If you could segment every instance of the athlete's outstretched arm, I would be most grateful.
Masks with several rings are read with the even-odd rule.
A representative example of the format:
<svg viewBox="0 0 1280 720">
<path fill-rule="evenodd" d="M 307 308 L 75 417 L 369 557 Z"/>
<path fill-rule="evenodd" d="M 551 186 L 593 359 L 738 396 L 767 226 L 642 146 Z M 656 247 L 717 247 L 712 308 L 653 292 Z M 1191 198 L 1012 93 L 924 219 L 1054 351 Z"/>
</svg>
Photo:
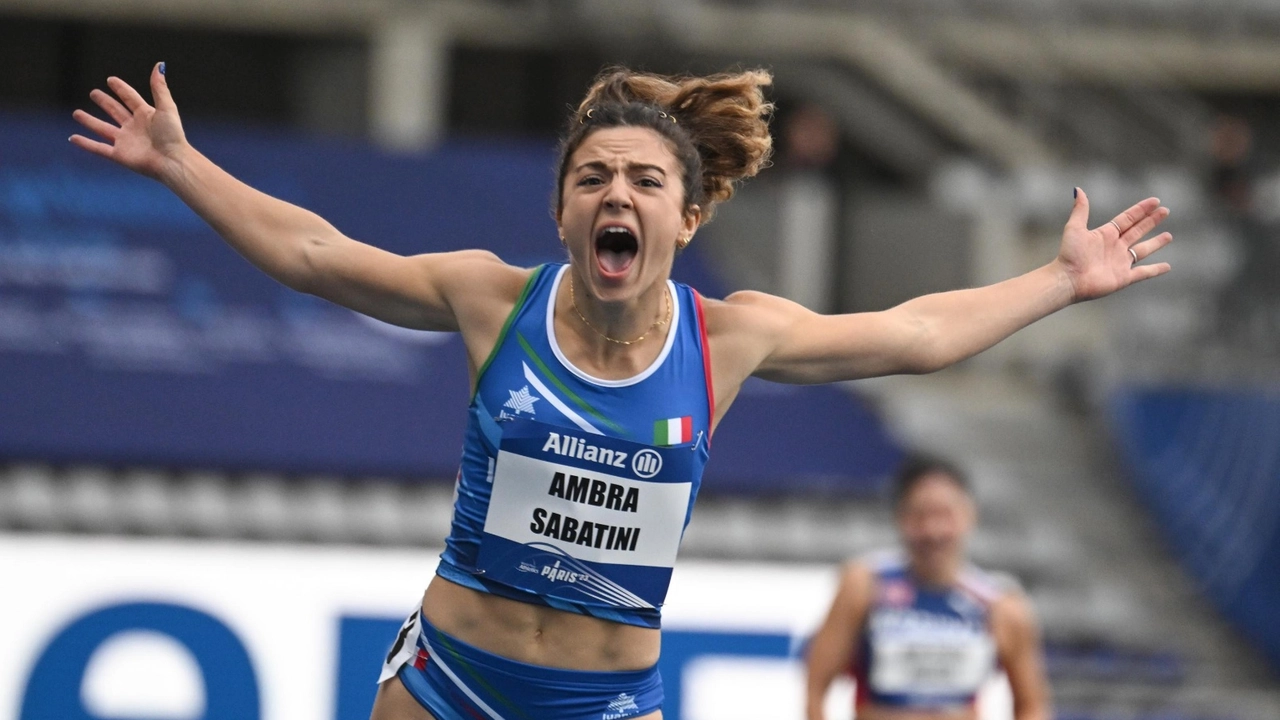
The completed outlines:
<svg viewBox="0 0 1280 720">
<path fill-rule="evenodd" d="M 870 603 L 873 581 L 871 571 L 862 564 L 855 563 L 848 565 L 842 575 L 838 590 L 823 624 L 811 639 L 806 659 L 806 720 L 825 720 L 824 704 L 827 692 L 835 678 L 850 667 Z"/>
<path fill-rule="evenodd" d="M 117 77 L 107 79 L 113 95 L 95 88 L 90 97 L 110 118 L 111 123 L 78 109 L 73 117 L 102 141 L 77 134 L 69 139 L 75 145 L 163 183 L 197 213 L 237 251 L 270 276 L 296 290 L 311 293 L 382 320 L 407 327 L 457 331 L 459 309 L 451 306 L 450 299 L 475 293 L 450 293 L 450 288 L 481 285 L 506 267 L 491 253 L 476 251 L 403 257 L 348 238 L 317 214 L 258 192 L 221 169 L 187 143 L 176 105 L 168 88 L 162 64 L 156 64 L 149 79 L 155 106 L 149 105 L 135 89 Z"/>
<path fill-rule="evenodd" d="M 1051 720 L 1051 710 L 1049 684 L 1046 677 L 1039 627 L 1029 601 L 1020 593 L 1010 593 L 996 602 L 992 609 L 991 620 L 1001 666 L 1005 669 L 1012 690 L 1014 720 Z"/>
<path fill-rule="evenodd" d="M 1088 229 L 1088 201 L 1083 191 L 1079 191 L 1057 257 L 1051 263 L 1023 275 L 990 286 L 927 295 L 882 312 L 822 316 L 783 299 L 761 293 L 735 293 L 717 308 L 726 317 L 724 337 L 736 362 L 757 364 L 736 370 L 782 382 L 817 383 L 891 374 L 932 372 L 979 353 L 1031 323 L 1073 303 L 1100 297 L 1169 271 L 1169 264 L 1135 265 L 1172 241 L 1168 232 L 1143 240 L 1169 213 L 1154 197 L 1140 202 L 1093 231 Z"/>
</svg>

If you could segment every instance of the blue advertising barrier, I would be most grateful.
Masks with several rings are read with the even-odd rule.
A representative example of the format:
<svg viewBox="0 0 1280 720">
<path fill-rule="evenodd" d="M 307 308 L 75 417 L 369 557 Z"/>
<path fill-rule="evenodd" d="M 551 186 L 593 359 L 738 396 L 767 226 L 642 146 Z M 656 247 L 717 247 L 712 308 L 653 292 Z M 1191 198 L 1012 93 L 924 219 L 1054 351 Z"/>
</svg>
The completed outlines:
<svg viewBox="0 0 1280 720">
<path fill-rule="evenodd" d="M 1118 394 L 1111 406 L 1121 448 L 1142 497 L 1155 516 L 1166 539 L 1208 596 L 1267 655 L 1273 667 L 1280 669 L 1280 549 L 1280 395 L 1253 390 L 1178 388 L 1132 388 Z"/>
<path fill-rule="evenodd" d="M 692 630 L 668 629 L 663 631 L 662 650 L 658 665 L 662 676 L 664 692 L 663 715 L 667 720 L 680 720 L 684 696 L 684 674 L 686 667 L 697 660 L 709 657 L 722 658 L 726 657 L 768 659 L 798 658 L 797 645 L 792 635 L 780 632 Z M 395 637 L 403 620 L 387 618 L 343 617 L 341 621 L 336 709 L 334 720 L 366 720 L 376 692 L 376 681 L 391 638 Z"/>
<path fill-rule="evenodd" d="M 469 391 L 463 347 L 455 335 L 398 329 L 282 287 L 246 263 L 164 187 L 69 146 L 65 137 L 77 129 L 68 118 L 0 114 L 0 359 L 0 458 L 406 477 L 452 478 L 457 468 Z M 402 255 L 483 247 L 520 266 L 564 259 L 550 215 L 553 150 L 544 144 L 453 142 L 422 156 L 388 156 L 365 145 L 291 135 L 192 126 L 188 135 L 205 154 L 253 187 L 316 211 L 345 233 Z M 749 381 L 719 433 L 704 487 L 709 491 L 768 492 L 780 491 L 867 492 L 877 489 L 902 456 L 873 413 L 844 391 L 828 387 L 791 387 Z M 718 285 L 693 248 L 677 260 L 676 277 L 715 297 Z"/>
<path fill-rule="evenodd" d="M 260 692 L 252 661 L 242 641 L 220 620 L 206 613 L 183 605 L 149 602 L 137 602 L 104 607 L 78 618 L 58 633 L 37 659 L 26 685 L 19 720 L 106 720 L 85 709 L 81 689 L 91 658 L 107 640 L 123 632 L 147 631 L 161 634 L 178 642 L 196 659 L 203 682 L 205 701 L 203 720 L 258 720 L 261 715 Z"/>
<path fill-rule="evenodd" d="M 73 620 L 43 649 L 27 681 L 17 720 L 106 720 L 84 709 L 82 685 L 91 656 L 108 640 L 120 634 L 141 631 L 159 633 L 180 643 L 196 658 L 206 700 L 203 720 L 255 720 L 263 715 L 261 697 L 253 662 L 241 640 L 221 620 L 192 608 L 174 604 L 139 602 L 102 607 Z M 376 683 L 383 659 L 403 620 L 399 618 L 341 616 L 338 621 L 333 720 L 367 720 L 377 689 Z M 771 658 L 796 657 L 793 637 L 783 632 L 666 630 L 659 665 L 665 689 L 664 716 L 670 720 L 681 718 L 684 670 L 691 662 L 708 657 Z M 323 669 L 300 663 L 299 672 L 327 672 Z"/>
</svg>

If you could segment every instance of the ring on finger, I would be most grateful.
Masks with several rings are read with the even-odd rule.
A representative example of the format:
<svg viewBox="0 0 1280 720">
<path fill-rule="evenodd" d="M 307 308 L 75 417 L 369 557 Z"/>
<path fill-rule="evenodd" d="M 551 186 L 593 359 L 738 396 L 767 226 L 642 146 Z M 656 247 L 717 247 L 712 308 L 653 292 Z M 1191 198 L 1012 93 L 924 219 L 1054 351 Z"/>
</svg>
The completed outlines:
<svg viewBox="0 0 1280 720">
<path fill-rule="evenodd" d="M 1132 258 L 1131 267 L 1137 264 L 1139 259 L 1136 252 L 1131 246 L 1128 251 Z"/>
<path fill-rule="evenodd" d="M 1123 235 L 1123 232 L 1118 224 L 1115 220 L 1110 220 L 1112 221 L 1107 221 L 1115 227 L 1119 235 Z"/>
</svg>

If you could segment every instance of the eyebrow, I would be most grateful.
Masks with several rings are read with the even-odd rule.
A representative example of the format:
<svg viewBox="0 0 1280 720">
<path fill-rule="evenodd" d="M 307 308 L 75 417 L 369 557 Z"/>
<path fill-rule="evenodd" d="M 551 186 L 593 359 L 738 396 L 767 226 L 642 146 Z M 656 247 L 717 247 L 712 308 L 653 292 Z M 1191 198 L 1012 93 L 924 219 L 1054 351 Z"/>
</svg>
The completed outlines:
<svg viewBox="0 0 1280 720">
<path fill-rule="evenodd" d="M 666 173 L 665 169 L 657 165 L 641 163 L 630 163 L 626 166 L 628 171 L 654 171 L 660 173 L 665 177 Z M 574 171 L 579 173 L 585 169 L 601 171 L 609 171 L 608 165 L 601 161 L 590 161 L 577 166 Z"/>
</svg>

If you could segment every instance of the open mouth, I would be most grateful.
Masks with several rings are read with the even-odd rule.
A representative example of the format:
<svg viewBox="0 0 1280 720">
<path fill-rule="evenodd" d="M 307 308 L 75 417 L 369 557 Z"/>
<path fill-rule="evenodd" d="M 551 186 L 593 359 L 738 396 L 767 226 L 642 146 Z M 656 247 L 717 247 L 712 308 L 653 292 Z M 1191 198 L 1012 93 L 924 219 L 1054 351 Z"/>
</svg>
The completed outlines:
<svg viewBox="0 0 1280 720">
<path fill-rule="evenodd" d="M 623 274 L 628 270 L 638 253 L 638 239 L 630 229 L 623 226 L 608 226 L 601 229 L 596 237 L 595 244 L 596 257 L 601 270 L 606 276 L 615 276 Z"/>
</svg>

